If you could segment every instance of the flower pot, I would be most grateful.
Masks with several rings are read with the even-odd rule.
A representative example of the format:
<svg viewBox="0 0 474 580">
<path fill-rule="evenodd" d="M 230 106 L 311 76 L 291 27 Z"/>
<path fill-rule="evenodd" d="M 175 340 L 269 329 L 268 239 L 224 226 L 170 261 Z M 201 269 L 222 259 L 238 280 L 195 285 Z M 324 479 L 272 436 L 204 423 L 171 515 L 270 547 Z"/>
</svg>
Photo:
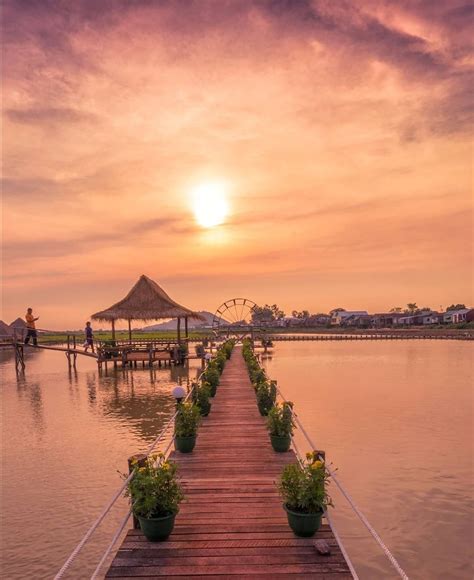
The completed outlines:
<svg viewBox="0 0 474 580">
<path fill-rule="evenodd" d="M 173 530 L 176 514 L 171 514 L 166 516 L 155 518 L 145 518 L 140 516 L 136 516 L 139 521 L 142 532 L 148 540 L 153 542 L 167 539 Z"/>
<path fill-rule="evenodd" d="M 196 443 L 197 435 L 189 437 L 181 437 L 175 436 L 175 448 L 179 451 L 183 453 L 191 453 L 194 448 Z"/>
<path fill-rule="evenodd" d="M 289 450 L 291 442 L 291 436 L 278 436 L 270 435 L 271 442 L 273 449 L 277 452 L 286 452 Z"/>
<path fill-rule="evenodd" d="M 317 513 L 305 513 L 295 512 L 287 508 L 286 504 L 283 504 L 283 507 L 287 513 L 288 523 L 294 534 L 300 537 L 310 537 L 314 535 L 321 525 L 321 520 L 323 513 L 322 511 Z"/>
<path fill-rule="evenodd" d="M 205 416 L 209 415 L 211 408 L 211 403 L 209 402 L 205 403 L 207 404 L 203 404 L 199 405 L 200 409 L 200 412 L 201 416 Z"/>
</svg>

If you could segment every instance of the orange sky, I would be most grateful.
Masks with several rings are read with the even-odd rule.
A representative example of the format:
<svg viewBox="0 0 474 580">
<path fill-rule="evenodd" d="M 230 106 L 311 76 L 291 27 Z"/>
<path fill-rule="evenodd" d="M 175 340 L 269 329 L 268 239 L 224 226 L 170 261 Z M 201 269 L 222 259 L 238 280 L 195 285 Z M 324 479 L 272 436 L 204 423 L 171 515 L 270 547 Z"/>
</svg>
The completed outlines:
<svg viewBox="0 0 474 580">
<path fill-rule="evenodd" d="M 228 297 L 245 296 L 259 303 L 277 303 L 285 310 L 327 311 L 335 306 L 380 311 L 412 301 L 437 308 L 458 302 L 472 303 L 472 188 L 471 157 L 472 57 L 468 27 L 471 8 L 455 1 L 368 1 L 357 3 L 301 0 L 164 2 L 31 2 L 7 1 L 4 12 L 3 253 L 3 319 L 9 322 L 31 305 L 41 317 L 41 328 L 79 328 L 90 314 L 122 298 L 142 272 L 159 282 L 173 298 L 191 308 L 213 310 Z M 228 183 L 231 210 L 224 224 L 208 230 L 197 225 L 192 211 L 191 192 L 197 185 L 218 180 Z"/>
</svg>

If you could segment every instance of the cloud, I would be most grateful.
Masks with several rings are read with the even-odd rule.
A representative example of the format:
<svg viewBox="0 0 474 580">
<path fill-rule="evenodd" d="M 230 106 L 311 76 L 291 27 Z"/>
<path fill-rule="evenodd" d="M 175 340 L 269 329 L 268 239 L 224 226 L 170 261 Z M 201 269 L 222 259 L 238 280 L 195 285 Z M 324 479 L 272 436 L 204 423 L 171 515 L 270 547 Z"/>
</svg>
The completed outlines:
<svg viewBox="0 0 474 580">
<path fill-rule="evenodd" d="M 183 1 L 79 0 L 75 2 L 6 0 L 4 10 L 4 271 L 8 304 L 14 303 L 23 272 L 33 267 L 50 275 L 35 279 L 35 288 L 50 300 L 62 298 L 54 286 L 55 273 L 65 272 L 61 294 L 73 278 L 95 287 L 118 292 L 143 271 L 188 285 L 195 301 L 230 291 L 230 283 L 255 284 L 284 272 L 287 277 L 276 290 L 289 295 L 302 289 L 301 305 L 315 299 L 314 287 L 305 288 L 306 270 L 324 275 L 354 268 L 362 272 L 416 270 L 432 277 L 433 267 L 450 275 L 463 269 L 470 246 L 465 221 L 453 211 L 467 211 L 472 184 L 469 173 L 472 112 L 469 20 L 473 10 L 463 1 L 364 0 L 360 2 L 317 0 L 215 0 Z M 193 223 L 189 192 L 198 184 L 219 179 L 231 183 L 231 214 L 223 227 L 204 232 Z M 213 284 L 200 284 L 203 274 Z M 434 293 L 432 285 L 425 285 L 426 294 Z M 87 312 L 96 310 L 95 305 L 84 305 Z M 412 278 L 400 276 L 408 286 Z"/>
<path fill-rule="evenodd" d="M 65 107 L 63 108 L 53 108 L 31 107 L 23 109 L 6 109 L 5 114 L 8 119 L 14 122 L 29 124 L 35 125 L 35 124 L 52 126 L 50 124 L 69 123 L 92 122 L 97 121 L 97 116 L 82 110 L 74 109 Z"/>
</svg>

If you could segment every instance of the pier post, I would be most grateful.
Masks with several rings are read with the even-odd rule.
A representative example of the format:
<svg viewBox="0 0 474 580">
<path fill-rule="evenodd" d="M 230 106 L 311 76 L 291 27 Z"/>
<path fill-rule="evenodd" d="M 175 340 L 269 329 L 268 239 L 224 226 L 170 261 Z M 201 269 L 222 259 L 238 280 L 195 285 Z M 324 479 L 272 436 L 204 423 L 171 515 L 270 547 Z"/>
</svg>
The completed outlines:
<svg viewBox="0 0 474 580">
<path fill-rule="evenodd" d="M 148 456 L 144 454 L 140 453 L 132 456 L 128 458 L 128 462 L 129 474 L 133 471 L 135 467 L 139 468 L 140 467 L 144 467 L 147 457 Z M 139 529 L 139 522 L 137 518 L 133 514 L 133 525 L 134 529 Z"/>
<path fill-rule="evenodd" d="M 15 364 L 16 372 L 24 371 L 25 367 L 24 356 L 24 349 L 23 344 L 16 342 L 15 345 Z"/>
</svg>

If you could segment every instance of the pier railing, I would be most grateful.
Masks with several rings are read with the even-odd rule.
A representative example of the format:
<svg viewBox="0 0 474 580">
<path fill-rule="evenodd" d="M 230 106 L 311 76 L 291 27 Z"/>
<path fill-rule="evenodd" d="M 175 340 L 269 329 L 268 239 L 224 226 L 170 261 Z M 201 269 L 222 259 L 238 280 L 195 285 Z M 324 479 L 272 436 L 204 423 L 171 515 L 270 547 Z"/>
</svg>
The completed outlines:
<svg viewBox="0 0 474 580">
<path fill-rule="evenodd" d="M 335 472 L 327 462 L 323 452 L 318 449 L 307 432 L 299 417 L 292 406 L 290 406 L 292 415 L 295 423 L 312 451 L 317 453 L 320 460 L 324 461 L 325 467 L 331 478 L 354 512 L 369 532 L 386 556 L 401 578 L 405 580 L 409 580 L 407 575 L 375 529 L 357 505 L 352 497 L 342 484 Z M 327 509 L 325 515 L 338 542 L 355 579 L 359 577 L 358 576 L 346 551 L 332 519 Z M 297 444 L 294 436 L 292 436 L 292 446 L 300 463 L 303 464 L 303 457 Z M 288 403 L 280 388 L 276 384 L 277 394 L 282 401 Z"/>
<path fill-rule="evenodd" d="M 60 580 L 69 569 L 78 556 L 81 551 L 101 524 L 117 502 L 122 496 L 127 486 L 135 474 L 135 470 L 131 469 L 130 473 L 121 486 L 114 494 L 103 510 L 78 543 L 54 578 L 54 580 Z M 100 571 L 123 531 L 131 515 L 131 509 L 129 509 L 114 534 L 110 543 L 103 554 L 96 568 L 90 579 L 97 579 Z M 164 442 L 172 429 L 174 429 L 174 423 L 178 413 L 177 409 L 155 439 L 142 455 L 143 459 L 149 457 L 159 444 Z M 196 380 L 191 385 L 186 396 L 183 400 L 184 402 L 189 401 L 192 397 L 197 384 L 202 381 L 202 376 L 207 368 L 207 364 Z M 162 452 L 162 456 L 156 461 L 159 462 L 167 458 L 170 454 L 173 443 L 173 438 L 171 435 L 170 440 Z"/>
</svg>

